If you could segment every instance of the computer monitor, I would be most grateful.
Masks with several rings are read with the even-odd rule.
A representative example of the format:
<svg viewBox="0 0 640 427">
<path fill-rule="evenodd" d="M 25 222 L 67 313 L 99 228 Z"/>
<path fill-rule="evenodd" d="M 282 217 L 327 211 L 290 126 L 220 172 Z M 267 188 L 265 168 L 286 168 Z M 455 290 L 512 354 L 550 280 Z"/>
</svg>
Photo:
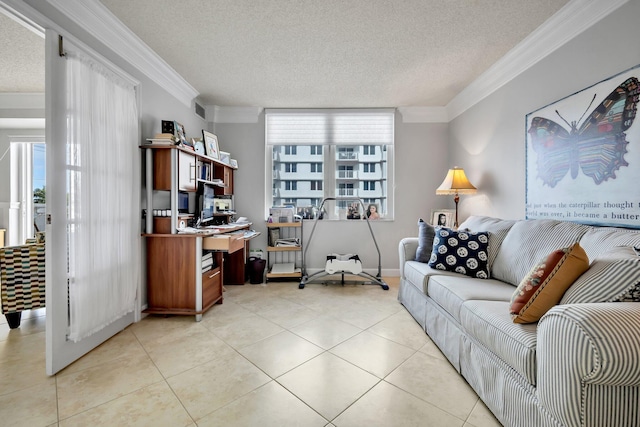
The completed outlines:
<svg viewBox="0 0 640 427">
<path fill-rule="evenodd" d="M 200 219 L 201 223 L 205 223 L 212 220 L 214 218 L 215 210 L 215 200 L 214 187 L 208 184 L 203 183 L 200 203 L 201 208 L 200 211 Z"/>
<path fill-rule="evenodd" d="M 178 193 L 178 212 L 181 213 L 189 213 L 189 193 L 180 191 Z"/>
</svg>

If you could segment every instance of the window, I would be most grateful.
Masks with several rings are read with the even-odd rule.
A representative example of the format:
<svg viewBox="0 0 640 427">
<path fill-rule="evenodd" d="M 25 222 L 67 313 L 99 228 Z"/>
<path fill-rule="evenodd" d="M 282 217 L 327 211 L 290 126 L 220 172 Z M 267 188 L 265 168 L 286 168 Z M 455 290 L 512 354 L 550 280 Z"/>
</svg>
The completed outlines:
<svg viewBox="0 0 640 427">
<path fill-rule="evenodd" d="M 296 155 L 297 153 L 297 147 L 294 145 L 289 145 L 285 146 L 285 154 L 288 155 Z"/>
<path fill-rule="evenodd" d="M 285 181 L 285 189 L 289 191 L 292 190 L 297 190 L 297 181 L 292 181 L 288 180 L 290 181 Z"/>
<path fill-rule="evenodd" d="M 297 164 L 295 163 L 286 163 L 285 166 L 285 171 L 289 173 L 293 173 L 297 172 Z"/>
<path fill-rule="evenodd" d="M 265 141 L 267 145 L 266 156 L 268 175 L 267 188 L 272 188 L 268 207 L 289 204 L 299 207 L 318 206 L 324 198 L 338 198 L 324 205 L 330 219 L 339 218 L 339 210 L 351 204 L 353 200 L 366 196 L 366 202 L 377 204 L 383 218 L 393 218 L 393 166 L 394 110 L 388 109 L 294 110 L 266 109 Z M 322 191 L 322 198 L 318 198 L 318 191 Z"/>
<path fill-rule="evenodd" d="M 22 244 L 28 238 L 32 238 L 36 232 L 45 230 L 46 177 L 45 145 L 42 137 L 28 137 L 12 136 L 10 146 L 11 177 L 10 198 L 12 205 L 18 206 L 16 214 L 9 217 L 9 227 L 14 231 L 9 234 L 7 244 L 12 245 Z"/>
</svg>

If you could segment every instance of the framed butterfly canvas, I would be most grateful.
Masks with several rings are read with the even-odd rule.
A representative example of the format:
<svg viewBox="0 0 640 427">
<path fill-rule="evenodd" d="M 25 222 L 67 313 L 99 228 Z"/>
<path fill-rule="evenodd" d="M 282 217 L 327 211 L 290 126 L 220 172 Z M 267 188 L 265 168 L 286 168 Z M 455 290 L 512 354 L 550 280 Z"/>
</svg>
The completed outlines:
<svg viewBox="0 0 640 427">
<path fill-rule="evenodd" d="M 588 224 L 640 228 L 640 194 L 637 189 L 640 184 L 640 119 L 635 120 L 640 96 L 640 65 L 526 115 L 526 218 L 545 218 L 565 220 Z"/>
</svg>

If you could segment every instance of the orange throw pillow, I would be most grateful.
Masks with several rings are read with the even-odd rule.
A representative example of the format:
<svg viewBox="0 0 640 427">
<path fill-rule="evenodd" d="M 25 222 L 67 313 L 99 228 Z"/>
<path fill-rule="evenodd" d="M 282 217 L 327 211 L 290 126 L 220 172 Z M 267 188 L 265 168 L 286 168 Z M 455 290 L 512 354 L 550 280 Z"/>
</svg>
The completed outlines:
<svg viewBox="0 0 640 427">
<path fill-rule="evenodd" d="M 556 250 L 535 266 L 531 270 L 518 286 L 511 299 L 510 312 L 514 323 L 535 323 L 550 309 L 560 301 L 565 292 L 574 282 L 580 276 L 589 268 L 588 258 L 583 248 L 576 242 L 572 247 Z"/>
</svg>

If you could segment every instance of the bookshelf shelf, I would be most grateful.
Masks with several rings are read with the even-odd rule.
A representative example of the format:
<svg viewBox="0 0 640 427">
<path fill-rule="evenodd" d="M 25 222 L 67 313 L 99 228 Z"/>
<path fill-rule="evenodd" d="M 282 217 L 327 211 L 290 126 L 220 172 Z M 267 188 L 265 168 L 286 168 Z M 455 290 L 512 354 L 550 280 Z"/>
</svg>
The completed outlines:
<svg viewBox="0 0 640 427">
<path fill-rule="evenodd" d="M 301 279 L 302 251 L 303 243 L 302 222 L 288 222 L 284 223 L 267 223 L 268 233 L 267 260 L 267 272 L 266 276 L 267 280 L 297 279 Z M 281 268 L 286 265 L 289 269 L 289 272 Z"/>
</svg>

